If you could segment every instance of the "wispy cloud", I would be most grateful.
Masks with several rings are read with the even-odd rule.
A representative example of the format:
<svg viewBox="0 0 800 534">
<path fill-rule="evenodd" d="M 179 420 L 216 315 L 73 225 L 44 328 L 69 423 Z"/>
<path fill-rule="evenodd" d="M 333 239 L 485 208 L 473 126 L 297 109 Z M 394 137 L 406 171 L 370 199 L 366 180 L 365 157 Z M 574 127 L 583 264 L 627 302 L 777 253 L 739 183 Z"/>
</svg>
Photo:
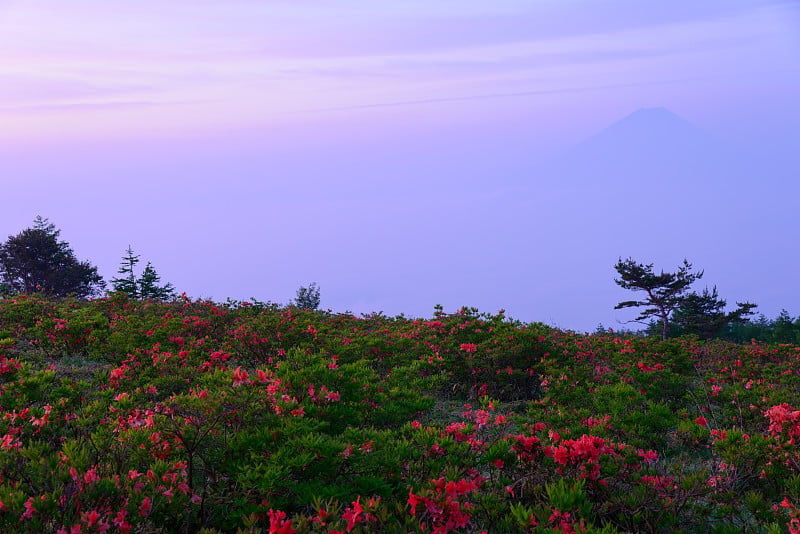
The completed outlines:
<svg viewBox="0 0 800 534">
<path fill-rule="evenodd" d="M 239 0 L 224 3 L 179 1 L 156 5 L 152 2 L 116 3 L 94 0 L 0 4 L 0 70 L 2 109 L 42 111 L 57 109 L 137 105 L 192 106 L 203 103 L 232 119 L 251 120 L 289 111 L 344 109 L 584 92 L 589 90 L 652 85 L 716 74 L 720 79 L 774 66 L 757 55 L 774 44 L 774 24 L 779 12 L 764 16 L 761 1 L 677 2 L 671 10 L 645 9 L 640 1 L 626 0 L 613 7 L 575 1 L 533 3 L 509 0 L 490 3 L 449 0 L 441 2 L 366 3 L 358 1 L 266 2 Z"/>
</svg>

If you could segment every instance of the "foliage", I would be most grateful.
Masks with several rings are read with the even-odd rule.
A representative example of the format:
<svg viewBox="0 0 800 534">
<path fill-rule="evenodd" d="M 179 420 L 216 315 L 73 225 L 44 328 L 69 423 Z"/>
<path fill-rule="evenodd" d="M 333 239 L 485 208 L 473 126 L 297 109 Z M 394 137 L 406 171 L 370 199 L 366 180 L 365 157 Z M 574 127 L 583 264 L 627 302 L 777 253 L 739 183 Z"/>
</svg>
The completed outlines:
<svg viewBox="0 0 800 534">
<path fill-rule="evenodd" d="M 26 229 L 14 236 L 10 236 L 4 244 L 0 245 L 0 277 L 3 287 L 3 292 L 30 294 L 36 292 L 42 292 L 55 297 L 64 297 L 70 295 L 80 298 L 86 298 L 99 293 L 106 286 L 96 268 L 86 261 L 78 261 L 68 243 L 59 240 L 60 231 L 46 219 L 37 216 L 34 222 L 34 227 Z"/>
<path fill-rule="evenodd" d="M 164 285 L 159 285 L 160 277 L 152 266 L 150 262 L 148 262 L 138 281 L 139 297 L 145 299 L 164 300 L 168 300 L 174 297 L 174 288 L 170 282 Z"/>
<path fill-rule="evenodd" d="M 296 297 L 294 304 L 297 308 L 308 310 L 314 310 L 318 309 L 320 302 L 320 290 L 318 286 L 314 281 L 307 287 L 301 286 L 296 293 Z"/>
<path fill-rule="evenodd" d="M 630 307 L 646 307 L 639 315 L 635 321 L 642 322 L 651 317 L 658 317 L 662 324 L 662 338 L 667 339 L 669 315 L 682 303 L 683 295 L 695 280 L 702 278 L 704 272 L 690 273 L 692 266 L 685 258 L 682 266 L 674 273 L 666 273 L 662 271 L 657 276 L 653 270 L 653 264 L 644 265 L 636 262 L 631 258 L 624 260 L 620 258 L 614 268 L 621 277 L 614 280 L 621 288 L 644 292 L 647 297 L 643 300 L 622 301 L 616 305 L 615 310 Z"/>
<path fill-rule="evenodd" d="M 800 525 L 800 409 L 796 393 L 800 384 L 800 347 L 788 344 L 734 343 L 688 337 L 664 340 L 613 334 L 579 335 L 465 308 L 449 315 L 440 308 L 432 319 L 336 314 L 256 302 L 139 301 L 117 294 L 89 302 L 20 295 L 0 300 L 0 532 L 264 532 L 285 533 L 380 532 L 785 532 Z"/>
<path fill-rule="evenodd" d="M 780 314 L 773 323 L 773 333 L 772 340 L 781 343 L 800 343 L 800 317 L 793 320 L 786 310 L 781 310 Z"/>
<path fill-rule="evenodd" d="M 122 276 L 111 280 L 112 286 L 114 291 L 127 294 L 131 298 L 138 299 L 139 293 L 135 271 L 135 267 L 139 260 L 139 256 L 134 254 L 131 247 L 129 245 L 118 272 Z"/>
<path fill-rule="evenodd" d="M 787 310 L 782 310 L 776 319 L 768 319 L 761 313 L 757 318 L 745 322 L 728 324 L 721 334 L 720 338 L 736 342 L 749 342 L 753 340 L 768 343 L 791 343 L 800 344 L 800 316 L 793 319 Z"/>
<path fill-rule="evenodd" d="M 678 332 L 682 334 L 695 334 L 704 339 L 709 339 L 716 336 L 725 329 L 728 324 L 746 322 L 748 316 L 753 315 L 752 309 L 757 305 L 750 303 L 737 303 L 737 309 L 731 312 L 726 313 L 725 308 L 727 304 L 725 300 L 719 299 L 716 285 L 710 293 L 706 287 L 701 294 L 693 292 L 684 297 L 675 311 L 672 318 L 674 323 L 677 327 Z"/>
<path fill-rule="evenodd" d="M 139 261 L 139 256 L 134 254 L 129 245 L 118 272 L 122 277 L 111 279 L 114 291 L 125 294 L 134 299 L 151 299 L 164 301 L 175 297 L 174 288 L 170 282 L 163 286 L 159 285 L 160 277 L 149 261 L 140 277 L 136 277 L 134 268 Z"/>
</svg>

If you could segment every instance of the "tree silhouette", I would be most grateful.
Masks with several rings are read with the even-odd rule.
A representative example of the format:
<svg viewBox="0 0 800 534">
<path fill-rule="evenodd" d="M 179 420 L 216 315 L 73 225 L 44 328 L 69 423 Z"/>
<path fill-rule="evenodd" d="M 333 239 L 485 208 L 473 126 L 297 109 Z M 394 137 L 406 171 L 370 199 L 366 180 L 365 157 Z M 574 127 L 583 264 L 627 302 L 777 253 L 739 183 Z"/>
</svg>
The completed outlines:
<svg viewBox="0 0 800 534">
<path fill-rule="evenodd" d="M 696 273 L 691 273 L 692 265 L 684 258 L 682 266 L 674 273 L 666 273 L 662 270 L 660 274 L 654 274 L 652 263 L 647 265 L 638 263 L 631 258 L 624 260 L 620 258 L 615 267 L 620 277 L 614 281 L 622 288 L 645 293 L 646 299 L 619 302 L 614 309 L 620 309 L 630 307 L 646 307 L 634 321 L 646 324 L 645 320 L 651 317 L 658 317 L 662 325 L 662 338 L 666 339 L 668 334 L 668 323 L 670 314 L 683 302 L 683 296 L 691 284 L 703 276 L 703 271 Z"/>
<path fill-rule="evenodd" d="M 173 284 L 159 285 L 160 277 L 149 261 L 140 277 L 136 278 L 135 267 L 139 262 L 140 255 L 135 255 L 129 245 L 118 272 L 122 277 L 112 279 L 114 291 L 127 294 L 130 298 L 139 299 L 170 300 L 174 295 L 174 289 Z"/>
<path fill-rule="evenodd" d="M 59 239 L 60 231 L 44 217 L 36 216 L 33 228 L 28 228 L 14 236 L 10 236 L 4 244 L 0 245 L 0 282 L 8 292 L 17 293 L 43 292 L 55 297 L 64 297 L 70 295 L 80 298 L 85 298 L 99 293 L 106 286 L 96 267 L 85 261 L 78 261 L 68 243 Z"/>
<path fill-rule="evenodd" d="M 737 310 L 728 313 L 724 311 L 727 304 L 725 300 L 719 298 L 716 285 L 711 292 L 706 287 L 701 294 L 693 292 L 685 296 L 672 315 L 673 323 L 680 329 L 681 333 L 695 334 L 704 339 L 709 339 L 716 336 L 730 323 L 738 323 L 747 321 L 746 317 L 754 314 L 753 310 L 757 305 L 750 303 L 737 303 Z"/>
<path fill-rule="evenodd" d="M 312 282 L 307 288 L 302 286 L 297 290 L 294 305 L 302 309 L 311 310 L 315 310 L 319 307 L 320 301 L 320 290 L 316 282 Z"/>
<path fill-rule="evenodd" d="M 138 282 L 139 297 L 143 299 L 168 300 L 174 296 L 174 289 L 171 283 L 161 286 L 159 285 L 160 277 L 152 266 L 150 262 L 148 262 Z"/>
<path fill-rule="evenodd" d="M 113 278 L 111 282 L 114 291 L 126 294 L 132 298 L 138 298 L 139 293 L 134 269 L 139 260 L 139 256 L 134 254 L 129 244 L 126 254 L 123 258 L 118 273 L 123 276 L 119 278 Z"/>
</svg>

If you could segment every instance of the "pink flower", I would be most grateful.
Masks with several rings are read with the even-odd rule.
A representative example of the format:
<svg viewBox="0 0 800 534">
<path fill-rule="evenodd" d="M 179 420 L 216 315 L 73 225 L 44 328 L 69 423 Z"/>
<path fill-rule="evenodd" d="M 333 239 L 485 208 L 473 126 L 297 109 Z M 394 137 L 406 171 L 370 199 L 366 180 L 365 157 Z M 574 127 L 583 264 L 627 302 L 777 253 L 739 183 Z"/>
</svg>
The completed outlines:
<svg viewBox="0 0 800 534">
<path fill-rule="evenodd" d="M 111 371 L 109 377 L 109 381 L 113 387 L 118 386 L 120 379 L 124 378 L 127 366 L 124 363 L 120 368 L 116 368 Z"/>
<path fill-rule="evenodd" d="M 460 345 L 460 349 L 468 353 L 469 354 L 473 353 L 477 351 L 477 347 L 476 344 L 472 343 L 464 343 Z"/>
<path fill-rule="evenodd" d="M 270 380 L 271 375 L 269 371 L 267 371 L 258 369 L 256 370 L 257 376 L 257 380 L 261 383 L 265 383 Z"/>
<path fill-rule="evenodd" d="M 142 501 L 139 510 L 140 515 L 144 517 L 148 515 L 152 508 L 152 503 L 150 497 L 145 497 Z"/>
<path fill-rule="evenodd" d="M 249 379 L 248 381 L 249 376 L 247 372 L 242 370 L 240 365 L 233 373 L 234 377 L 233 386 L 239 386 L 243 384 L 249 384 Z"/>
<path fill-rule="evenodd" d="M 31 519 L 33 515 L 36 511 L 33 506 L 34 498 L 30 497 L 26 502 L 24 506 L 26 510 L 21 517 L 24 519 Z"/>
<path fill-rule="evenodd" d="M 96 471 L 96 467 L 93 467 L 86 472 L 84 476 L 84 481 L 88 484 L 98 481 L 100 478 L 97 476 Z"/>
<path fill-rule="evenodd" d="M 116 515 L 112 521 L 112 522 L 121 532 L 125 533 L 129 532 L 133 527 L 127 522 L 125 518 L 128 512 L 125 510 L 120 510 Z"/>
<path fill-rule="evenodd" d="M 638 455 L 647 463 L 654 463 L 658 460 L 658 456 L 656 452 L 652 450 L 647 451 L 639 450 Z"/>
<path fill-rule="evenodd" d="M 800 421 L 800 411 L 790 411 L 791 409 L 789 405 L 785 403 L 774 406 L 766 411 L 765 415 L 769 418 L 771 423 L 769 428 L 770 432 L 779 433 L 783 430 L 783 425 L 788 424 L 786 423 Z"/>
<path fill-rule="evenodd" d="M 80 515 L 82 515 L 82 519 L 87 525 L 91 527 L 97 523 L 101 516 L 97 511 L 93 509 L 89 512 L 85 512 Z"/>
</svg>

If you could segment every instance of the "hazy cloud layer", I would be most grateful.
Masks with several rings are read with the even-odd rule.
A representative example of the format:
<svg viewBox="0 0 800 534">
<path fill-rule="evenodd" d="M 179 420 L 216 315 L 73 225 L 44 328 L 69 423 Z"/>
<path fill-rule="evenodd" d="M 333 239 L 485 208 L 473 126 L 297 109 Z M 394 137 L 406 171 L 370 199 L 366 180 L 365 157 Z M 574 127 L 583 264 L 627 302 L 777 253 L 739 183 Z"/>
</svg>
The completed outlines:
<svg viewBox="0 0 800 534">
<path fill-rule="evenodd" d="M 163 102 L 177 107 L 165 120 L 172 121 L 182 115 L 197 123 L 194 105 L 217 108 L 212 118 L 223 117 L 228 124 L 265 122 L 278 113 L 420 101 L 426 102 L 486 95 L 526 94 L 591 87 L 601 89 L 629 84 L 675 82 L 703 77 L 724 86 L 746 74 L 780 78 L 796 48 L 791 42 L 793 6 L 766 2 L 678 2 L 660 10 L 630 1 L 599 5 L 591 2 L 494 3 L 472 2 L 365 4 L 361 2 L 315 2 L 301 6 L 286 2 L 172 2 L 165 4 L 82 1 L 78 2 L 10 2 L 0 8 L 0 76 L 9 81 L 2 89 L 6 108 L 23 107 L 40 111 L 72 102 L 85 107 L 93 98 L 106 107 L 111 102 Z M 115 124 L 124 129 L 125 114 Z"/>
</svg>

